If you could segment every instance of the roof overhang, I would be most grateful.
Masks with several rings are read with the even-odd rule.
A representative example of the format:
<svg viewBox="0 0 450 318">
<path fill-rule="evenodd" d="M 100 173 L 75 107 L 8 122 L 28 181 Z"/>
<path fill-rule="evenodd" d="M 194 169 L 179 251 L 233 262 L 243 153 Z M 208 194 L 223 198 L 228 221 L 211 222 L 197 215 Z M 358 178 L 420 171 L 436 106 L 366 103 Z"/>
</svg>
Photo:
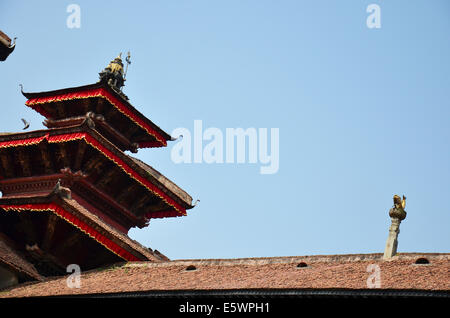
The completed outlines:
<svg viewBox="0 0 450 318">
<path fill-rule="evenodd" d="M 74 127 L 70 127 L 35 131 L 24 133 L 17 133 L 0 135 L 0 149 L 36 145 L 43 143 L 55 144 L 73 141 L 81 141 L 91 146 L 105 157 L 123 170 L 126 174 L 159 198 L 166 203 L 169 208 L 167 211 L 163 211 L 146 216 L 152 218 L 154 218 L 186 215 L 186 209 L 192 208 L 192 197 L 172 182 L 147 165 L 148 169 L 144 169 L 142 165 L 137 163 L 135 159 L 126 155 L 106 139 L 94 129 L 85 124 Z"/>
<path fill-rule="evenodd" d="M 0 31 L 0 61 L 5 61 L 9 55 L 13 52 L 15 48 L 15 44 L 12 44 L 11 46 L 11 40 L 7 35 Z"/>
<path fill-rule="evenodd" d="M 63 102 L 78 100 L 100 98 L 111 104 L 122 119 L 128 119 L 134 124 L 142 130 L 147 137 L 141 138 L 137 143 L 139 148 L 158 147 L 163 147 L 167 146 L 167 141 L 173 139 L 170 135 L 164 131 L 145 116 L 134 107 L 130 103 L 107 84 L 103 82 L 96 82 L 98 83 L 87 85 L 50 91 L 32 93 L 22 91 L 22 94 L 28 99 L 25 104 L 35 110 L 48 119 L 62 119 L 65 117 L 59 115 L 54 108 L 57 102 Z M 95 111 L 95 109 L 89 109 L 93 106 L 89 103 L 86 107 L 82 107 L 73 115 L 78 116 L 85 115 L 87 111 Z M 74 111 L 72 106 L 70 111 Z"/>
<path fill-rule="evenodd" d="M 161 261 L 151 251 L 132 240 L 127 236 L 111 227 L 89 211 L 72 199 L 65 198 L 58 194 L 50 194 L 52 195 L 15 198 L 0 198 L 0 213 L 13 213 L 32 212 L 37 213 L 47 211 L 57 216 L 87 235 L 113 253 L 125 261 Z"/>
</svg>

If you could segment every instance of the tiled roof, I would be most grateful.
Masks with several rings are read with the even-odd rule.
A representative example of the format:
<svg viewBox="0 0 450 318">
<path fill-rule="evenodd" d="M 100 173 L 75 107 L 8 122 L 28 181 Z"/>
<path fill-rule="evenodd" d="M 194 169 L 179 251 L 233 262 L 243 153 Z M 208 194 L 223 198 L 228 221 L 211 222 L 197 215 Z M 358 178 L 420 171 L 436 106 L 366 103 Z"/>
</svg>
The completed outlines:
<svg viewBox="0 0 450 318">
<path fill-rule="evenodd" d="M 56 195 L 33 195 L 27 196 L 3 198 L 0 198 L 1 205 L 16 204 L 44 203 L 53 202 L 60 204 L 63 208 L 68 209 L 79 219 L 85 222 L 112 241 L 134 255 L 141 255 L 139 259 L 145 259 L 156 262 L 160 261 L 164 261 L 167 259 L 163 254 L 153 252 L 152 250 L 142 245 L 128 236 L 113 228 L 96 215 L 86 209 L 75 200 L 66 198 Z"/>
<path fill-rule="evenodd" d="M 34 266 L 30 263 L 22 256 L 17 253 L 14 249 L 10 247 L 8 243 L 6 242 L 0 236 L 0 265 L 12 269 L 13 271 L 26 276 L 26 277 L 31 278 L 37 280 L 42 280 L 43 278 L 38 272 Z"/>
<path fill-rule="evenodd" d="M 165 255 L 162 257 L 155 253 L 150 249 L 142 245 L 138 242 L 130 238 L 128 235 L 124 234 L 110 226 L 97 216 L 86 209 L 75 200 L 71 199 L 61 198 L 65 205 L 72 207 L 71 208 L 79 213 L 88 220 L 91 224 L 96 226 L 100 229 L 109 234 L 108 236 L 118 244 L 123 246 L 125 248 L 133 250 L 140 253 L 148 259 L 152 261 L 157 261 L 164 260 Z"/>
<path fill-rule="evenodd" d="M 369 265 L 374 264 L 380 267 L 380 288 L 391 290 L 418 290 L 435 291 L 450 290 L 450 254 L 427 254 L 409 253 L 399 255 L 389 260 L 382 260 L 382 254 L 369 254 L 266 258 L 211 260 L 180 260 L 156 263 L 146 262 L 139 262 L 120 264 L 107 268 L 83 273 L 81 277 L 81 288 L 67 288 L 65 276 L 50 281 L 12 288 L 0 294 L 3 297 L 15 297 L 80 294 L 101 294 L 146 291 L 244 290 L 253 289 L 277 290 L 284 289 L 340 289 L 359 290 L 368 289 L 367 281 L 372 272 Z M 418 258 L 426 258 L 430 264 L 415 264 Z"/>
<path fill-rule="evenodd" d="M 174 183 L 163 175 L 158 171 L 149 165 L 137 158 L 128 155 L 129 158 L 135 163 L 152 177 L 162 184 L 164 186 L 174 193 L 181 199 L 189 206 L 192 206 L 192 197 Z"/>
<path fill-rule="evenodd" d="M 176 200 L 177 203 L 188 209 L 192 208 L 192 197 L 174 183 L 150 166 L 138 159 L 128 155 L 122 152 L 107 139 L 95 130 L 84 124 L 68 127 L 38 130 L 26 132 L 8 133 L 0 133 L 0 143 L 10 143 L 17 140 L 24 140 L 31 139 L 35 142 L 40 142 L 49 136 L 56 137 L 66 134 L 85 133 L 94 138 L 96 142 L 97 142 L 108 151 L 110 151 L 127 165 L 131 167 L 140 176 L 152 183 L 171 198 Z"/>
<path fill-rule="evenodd" d="M 86 85 L 55 90 L 50 91 L 38 92 L 22 92 L 23 95 L 28 99 L 46 97 L 77 92 L 87 90 L 99 88 L 104 88 L 106 89 L 123 103 L 130 111 L 141 119 L 147 124 L 156 130 L 167 140 L 172 140 L 171 136 L 167 133 L 145 116 L 138 110 L 125 98 L 120 94 L 108 85 L 101 81 L 93 84 Z"/>
<path fill-rule="evenodd" d="M 0 61 L 5 61 L 8 56 L 15 48 L 15 44 L 12 44 L 11 46 L 11 40 L 6 34 L 1 31 L 0 32 Z"/>
</svg>

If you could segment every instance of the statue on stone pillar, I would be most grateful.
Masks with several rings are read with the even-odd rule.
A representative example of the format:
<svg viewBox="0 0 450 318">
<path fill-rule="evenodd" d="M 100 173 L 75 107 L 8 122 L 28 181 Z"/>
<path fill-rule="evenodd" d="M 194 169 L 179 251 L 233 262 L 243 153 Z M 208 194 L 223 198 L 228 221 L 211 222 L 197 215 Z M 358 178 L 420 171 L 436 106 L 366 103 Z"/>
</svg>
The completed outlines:
<svg viewBox="0 0 450 318">
<path fill-rule="evenodd" d="M 397 250 L 398 240 L 398 234 L 400 233 L 400 229 L 399 229 L 401 221 L 405 219 L 407 214 L 405 210 L 406 202 L 406 198 L 403 194 L 403 198 L 395 194 L 393 198 L 394 206 L 390 209 L 389 214 L 391 218 L 391 225 L 389 231 L 389 235 L 387 240 L 383 258 L 388 259 L 392 257 L 396 254 Z"/>
</svg>

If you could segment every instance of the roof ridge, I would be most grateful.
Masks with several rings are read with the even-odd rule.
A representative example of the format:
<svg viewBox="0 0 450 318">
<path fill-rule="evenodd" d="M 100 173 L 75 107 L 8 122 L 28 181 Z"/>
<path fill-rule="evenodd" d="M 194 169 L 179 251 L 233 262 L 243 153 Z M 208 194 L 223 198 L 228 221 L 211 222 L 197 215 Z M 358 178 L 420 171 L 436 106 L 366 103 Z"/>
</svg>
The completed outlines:
<svg viewBox="0 0 450 318">
<path fill-rule="evenodd" d="M 353 262 L 375 260 L 379 261 L 402 260 L 414 259 L 420 256 L 431 257 L 434 259 L 439 259 L 450 260 L 450 253 L 401 253 L 388 260 L 383 260 L 383 253 L 373 253 L 369 254 L 348 254 L 326 255 L 289 256 L 244 258 L 218 259 L 181 259 L 155 263 L 143 262 L 131 262 L 124 265 L 126 267 L 147 267 L 162 266 L 195 265 L 199 266 L 206 265 L 230 266 L 241 265 L 254 265 L 277 264 L 285 264 L 301 262 L 320 263 L 332 263 Z"/>
</svg>

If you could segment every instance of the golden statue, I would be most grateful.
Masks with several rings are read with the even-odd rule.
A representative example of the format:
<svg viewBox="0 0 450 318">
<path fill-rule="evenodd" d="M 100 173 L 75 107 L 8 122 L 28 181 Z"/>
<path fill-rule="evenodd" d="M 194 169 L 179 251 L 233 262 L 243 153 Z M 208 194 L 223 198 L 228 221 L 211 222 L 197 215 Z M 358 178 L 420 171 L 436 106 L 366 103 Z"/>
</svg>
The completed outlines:
<svg viewBox="0 0 450 318">
<path fill-rule="evenodd" d="M 399 198 L 401 197 L 397 195 L 394 195 L 393 199 L 394 203 L 394 207 L 398 209 L 404 210 L 405 208 L 406 202 L 406 198 L 403 194 L 403 199 Z"/>
<path fill-rule="evenodd" d="M 125 79 L 124 78 L 123 65 L 121 57 L 121 52 L 114 60 L 110 62 L 106 68 L 103 71 L 99 73 L 100 79 L 100 81 L 104 81 L 111 85 L 112 87 L 118 89 L 116 90 L 120 90 L 123 85 L 124 87 L 124 83 Z"/>
<path fill-rule="evenodd" d="M 123 72 L 123 66 L 121 58 L 121 54 L 123 53 L 121 53 L 112 61 L 111 61 L 107 67 L 108 68 L 110 68 L 111 72 L 119 72 L 121 75 Z"/>
</svg>

